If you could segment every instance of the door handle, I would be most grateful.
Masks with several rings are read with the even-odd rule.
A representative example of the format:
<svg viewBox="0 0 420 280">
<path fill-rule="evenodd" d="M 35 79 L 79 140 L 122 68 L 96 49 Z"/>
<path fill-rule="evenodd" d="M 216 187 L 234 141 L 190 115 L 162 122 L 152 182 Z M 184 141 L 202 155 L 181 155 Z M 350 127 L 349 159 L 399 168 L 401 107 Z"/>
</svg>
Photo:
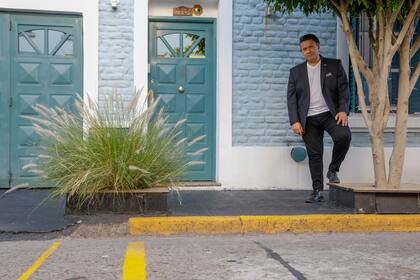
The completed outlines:
<svg viewBox="0 0 420 280">
<path fill-rule="evenodd" d="M 179 86 L 178 91 L 178 92 L 182 94 L 186 91 L 185 90 L 183 86 Z"/>
</svg>

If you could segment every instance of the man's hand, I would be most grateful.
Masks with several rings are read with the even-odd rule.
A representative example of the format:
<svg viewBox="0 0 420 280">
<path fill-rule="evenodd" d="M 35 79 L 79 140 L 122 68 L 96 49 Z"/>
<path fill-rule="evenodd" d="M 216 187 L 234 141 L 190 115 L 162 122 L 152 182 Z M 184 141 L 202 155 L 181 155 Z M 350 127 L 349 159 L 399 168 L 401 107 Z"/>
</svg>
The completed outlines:
<svg viewBox="0 0 420 280">
<path fill-rule="evenodd" d="M 296 122 L 292 125 L 292 129 L 294 133 L 299 135 L 302 136 L 303 136 L 304 131 L 302 126 L 300 122 Z"/>
<path fill-rule="evenodd" d="M 346 112 L 340 112 L 336 114 L 335 119 L 336 120 L 338 125 L 347 126 L 348 124 L 348 117 Z"/>
</svg>

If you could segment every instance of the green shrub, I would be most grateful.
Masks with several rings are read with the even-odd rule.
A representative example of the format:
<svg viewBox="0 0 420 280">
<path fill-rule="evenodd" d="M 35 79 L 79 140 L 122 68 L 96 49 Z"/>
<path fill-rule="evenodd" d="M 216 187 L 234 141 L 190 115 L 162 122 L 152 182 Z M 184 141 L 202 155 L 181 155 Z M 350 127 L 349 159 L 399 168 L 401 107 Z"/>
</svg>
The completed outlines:
<svg viewBox="0 0 420 280">
<path fill-rule="evenodd" d="M 85 105 L 81 99 L 76 101 L 76 112 L 68 112 L 58 108 L 50 108 L 35 104 L 34 108 L 40 115 L 35 117 L 26 117 L 33 121 L 37 132 L 41 137 L 41 147 L 42 151 L 39 156 L 40 164 L 36 165 L 32 164 L 25 167 L 36 172 L 42 172 L 43 178 L 42 182 L 55 185 L 51 195 L 56 196 L 67 195 L 68 199 L 76 199 L 80 205 L 90 201 L 98 192 L 109 191 L 120 192 L 160 186 L 176 186 L 183 177 L 188 167 L 202 162 L 190 161 L 186 151 L 194 143 L 205 137 L 201 136 L 189 142 L 183 135 L 183 125 L 186 120 L 180 120 L 175 124 L 169 124 L 167 118 L 162 109 L 158 110 L 159 99 L 146 106 L 139 106 L 139 91 L 129 105 L 125 105 L 120 95 L 115 92 L 105 100 L 103 108 L 99 108 L 97 103 L 91 100 Z M 200 154 L 203 150 L 195 152 Z"/>
</svg>

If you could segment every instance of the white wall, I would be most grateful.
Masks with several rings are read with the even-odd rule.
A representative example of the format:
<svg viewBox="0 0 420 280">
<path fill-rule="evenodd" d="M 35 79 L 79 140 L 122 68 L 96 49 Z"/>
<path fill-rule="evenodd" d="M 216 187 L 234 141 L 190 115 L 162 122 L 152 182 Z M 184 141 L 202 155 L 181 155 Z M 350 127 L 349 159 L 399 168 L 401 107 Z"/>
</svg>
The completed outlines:
<svg viewBox="0 0 420 280">
<path fill-rule="evenodd" d="M 216 120 L 216 180 L 225 185 L 234 180 L 233 168 L 235 164 L 239 164 L 232 156 L 233 147 L 232 144 L 232 84 L 232 37 L 233 23 L 232 19 L 233 13 L 233 0 L 220 0 L 218 7 L 217 34 L 217 76 L 216 87 L 217 85 L 216 98 L 217 113 Z"/>
<path fill-rule="evenodd" d="M 238 189 L 311 189 L 311 182 L 308 164 L 308 159 L 298 163 L 294 162 L 290 156 L 291 147 L 234 147 L 232 154 L 232 179 L 227 181 L 222 181 L 223 186 L 227 188 Z M 360 183 L 358 182 L 373 183 L 374 181 L 371 148 L 359 148 L 351 147 L 347 156 L 340 169 L 339 176 L 342 182 Z M 418 163 L 418 158 L 420 158 L 420 148 L 408 148 L 406 154 L 402 183 L 414 183 L 418 184 L 420 180 L 420 169 Z M 326 173 L 331 157 L 331 148 L 326 148 L 324 154 L 324 169 Z M 391 148 L 386 149 L 387 163 L 391 152 Z"/>
<path fill-rule="evenodd" d="M 337 35 L 336 54 L 336 58 L 341 59 L 342 63 L 343 66 L 346 72 L 347 76 L 349 76 L 349 51 L 347 42 L 344 31 L 342 29 L 342 24 L 341 20 L 337 17 Z"/>
<path fill-rule="evenodd" d="M 199 17 L 217 17 L 217 6 L 218 0 L 195 0 L 197 1 L 188 0 L 182 1 L 184 0 L 149 0 L 149 16 L 173 16 L 173 8 L 181 6 L 191 7 L 196 4 L 200 4 L 203 8 L 203 14 Z"/>
<path fill-rule="evenodd" d="M 97 101 L 98 87 L 98 1 L 74 0 L 69 1 L 63 0 L 18 0 L 0 0 L 0 8 L 15 9 L 42 11 L 73 12 L 82 13 L 83 19 L 83 43 L 84 53 L 83 68 L 84 72 L 83 81 L 84 85 L 83 94 L 86 100 L 87 94 L 93 99 Z"/>
<path fill-rule="evenodd" d="M 134 0 L 134 51 L 133 55 L 134 79 L 134 85 L 137 90 L 143 89 L 140 101 L 140 105 L 145 103 L 147 97 L 148 83 L 148 18 L 149 14 L 148 9 L 149 1 L 139 0 Z"/>
</svg>

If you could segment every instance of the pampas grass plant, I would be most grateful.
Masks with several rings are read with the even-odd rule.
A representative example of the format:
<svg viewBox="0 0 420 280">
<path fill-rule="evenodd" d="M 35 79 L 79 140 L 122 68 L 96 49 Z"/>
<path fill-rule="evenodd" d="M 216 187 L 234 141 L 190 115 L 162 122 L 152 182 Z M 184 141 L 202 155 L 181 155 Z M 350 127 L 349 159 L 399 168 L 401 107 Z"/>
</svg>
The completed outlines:
<svg viewBox="0 0 420 280">
<path fill-rule="evenodd" d="M 136 94 L 132 101 L 128 104 L 124 104 L 121 96 L 115 90 L 105 101 L 102 108 L 90 99 L 85 104 L 80 98 L 75 102 L 76 112 L 69 112 L 59 108 L 49 108 L 38 104 L 33 107 L 40 115 L 26 117 L 33 121 L 36 131 L 41 137 L 41 153 L 39 157 L 39 164 L 31 164 L 23 168 L 42 175 L 42 184 L 53 184 L 52 195 L 57 196 L 67 195 L 67 199 L 76 199 L 79 206 L 90 202 L 99 193 L 106 191 L 118 193 L 159 186 L 176 186 L 182 179 L 189 166 L 204 163 L 190 160 L 186 150 L 205 136 L 188 141 L 183 135 L 184 118 L 175 124 L 169 124 L 163 109 L 158 107 L 159 99 L 149 102 L 148 106 L 139 104 L 140 90 Z M 191 154 L 195 156 L 201 154 L 205 150 L 199 150 Z"/>
</svg>

